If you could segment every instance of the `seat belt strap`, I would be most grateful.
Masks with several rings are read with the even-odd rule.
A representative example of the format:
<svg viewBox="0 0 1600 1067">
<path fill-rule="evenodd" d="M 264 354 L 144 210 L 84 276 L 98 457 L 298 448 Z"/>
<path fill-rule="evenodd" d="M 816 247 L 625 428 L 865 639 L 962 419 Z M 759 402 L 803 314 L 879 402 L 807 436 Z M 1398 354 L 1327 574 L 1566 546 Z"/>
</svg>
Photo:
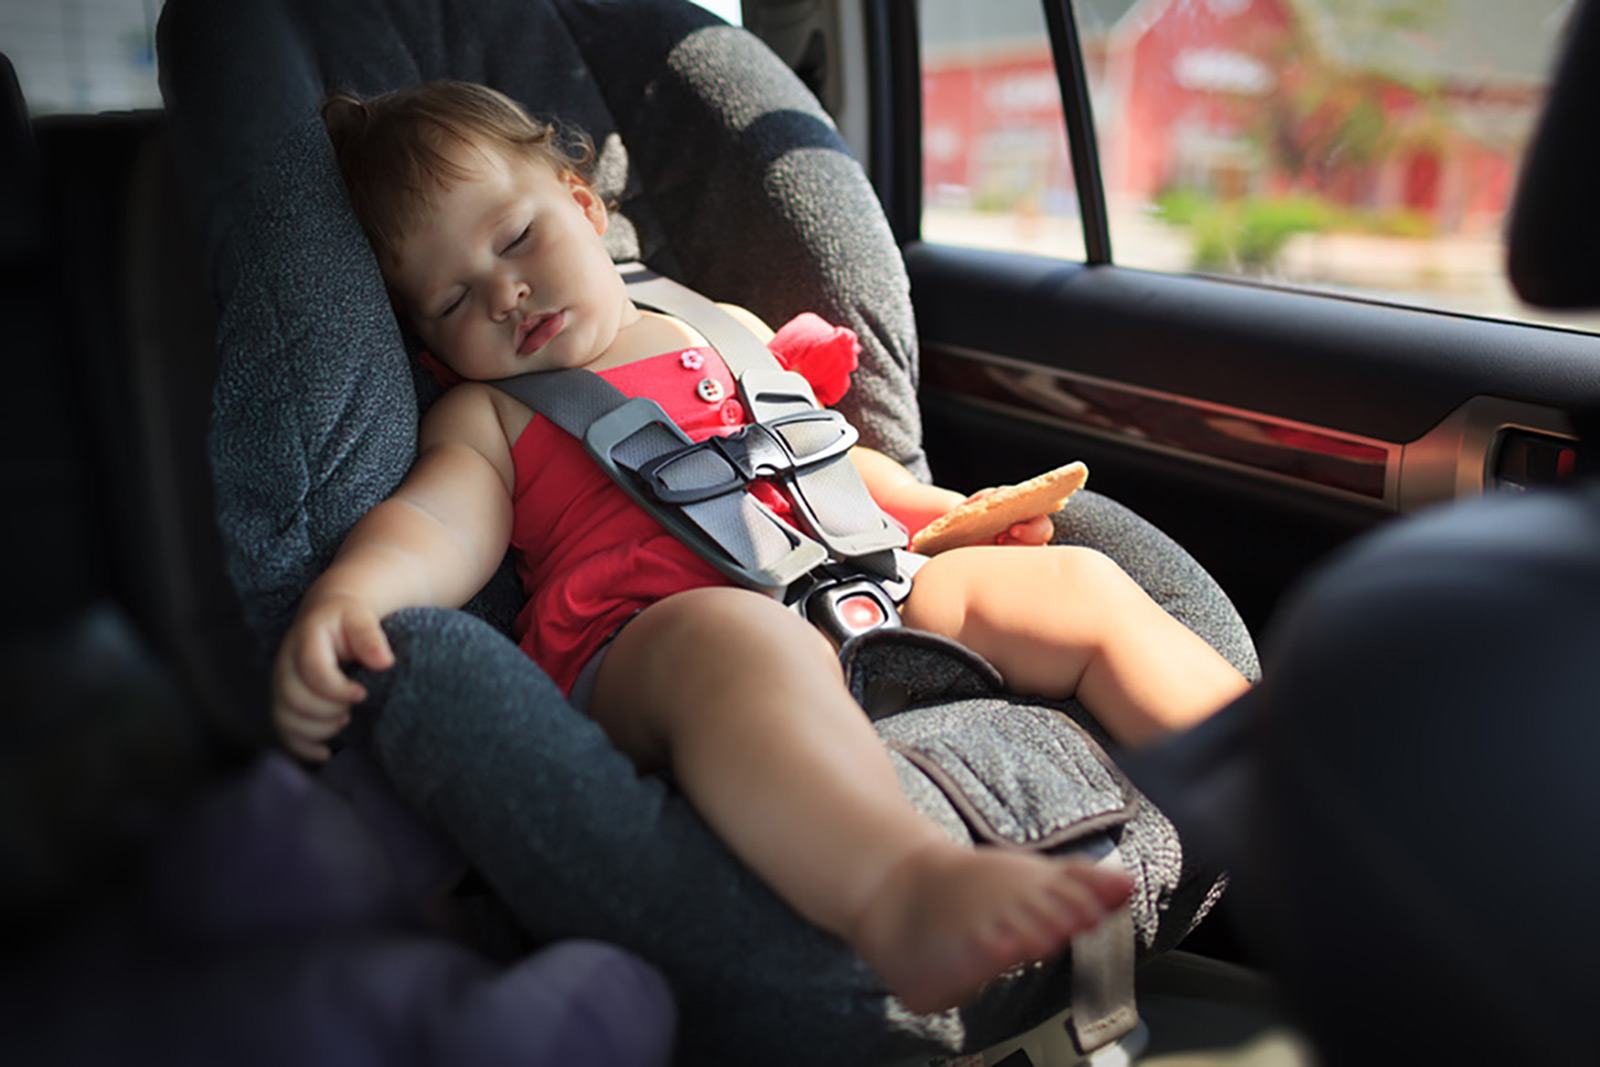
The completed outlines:
<svg viewBox="0 0 1600 1067">
<path fill-rule="evenodd" d="M 696 291 L 649 269 L 641 263 L 618 264 L 618 270 L 627 286 L 629 297 L 637 304 L 674 316 L 693 327 L 716 350 L 737 381 L 750 371 L 761 368 L 782 372 L 782 367 L 764 343 L 743 323 L 718 304 Z M 752 421 L 762 421 L 751 411 Z"/>
<path fill-rule="evenodd" d="M 613 481 L 691 549 L 738 583 L 778 596 L 828 558 L 823 546 L 786 523 L 740 485 L 739 490 L 688 503 L 669 506 L 656 498 L 638 472 L 651 462 L 677 455 L 696 446 L 652 399 L 628 397 L 598 375 L 578 368 L 513 376 L 493 383 L 576 438 Z"/>
<path fill-rule="evenodd" d="M 628 397 L 599 375 L 580 368 L 532 373 L 491 382 L 574 436 L 619 486 L 695 551 L 735 581 L 780 597 L 832 559 L 886 579 L 904 578 L 904 532 L 875 505 L 847 455 L 857 433 L 838 413 L 821 408 L 804 376 L 783 369 L 764 343 L 738 319 L 696 292 L 635 264 L 619 267 L 635 303 L 679 317 L 708 340 L 739 380 L 740 395 L 753 423 L 735 434 L 693 443 L 653 399 Z M 744 490 L 755 477 L 775 481 L 793 504 L 798 531 Z"/>
<path fill-rule="evenodd" d="M 824 411 L 803 375 L 784 369 L 766 345 L 743 323 L 707 297 L 639 264 L 619 265 L 633 302 L 679 318 L 702 334 L 723 359 L 738 382 L 740 395 L 752 422 L 770 427 L 796 456 L 820 455 L 834 431 L 823 421 L 786 417 Z M 821 463 L 810 463 L 773 474 L 793 503 L 799 524 L 837 559 L 846 560 L 869 572 L 893 579 L 902 569 L 896 551 L 908 543 L 904 532 L 876 506 L 849 457 L 841 454 Z M 827 413 L 843 424 L 842 415 Z"/>
<path fill-rule="evenodd" d="M 1134 977 L 1136 937 L 1130 908 L 1125 905 L 1104 918 L 1098 925 L 1075 936 L 1072 941 L 1071 1013 L 1067 1028 L 1078 1053 L 1085 1056 L 1132 1031 L 1138 1022 Z M 1101 862 L 1120 866 L 1119 851 L 1114 848 Z"/>
</svg>

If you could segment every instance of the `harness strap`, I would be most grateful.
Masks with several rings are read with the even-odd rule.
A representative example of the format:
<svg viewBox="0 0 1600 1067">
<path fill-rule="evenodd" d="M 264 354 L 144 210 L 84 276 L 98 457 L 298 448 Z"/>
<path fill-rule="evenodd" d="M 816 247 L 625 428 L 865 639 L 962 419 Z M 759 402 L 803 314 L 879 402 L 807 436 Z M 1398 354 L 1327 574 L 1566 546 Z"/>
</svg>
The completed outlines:
<svg viewBox="0 0 1600 1067">
<path fill-rule="evenodd" d="M 804 376 L 784 369 L 769 349 L 746 325 L 704 295 L 635 263 L 619 267 L 635 303 L 672 315 L 692 325 L 716 349 L 738 381 L 740 397 L 752 422 L 772 428 L 796 456 L 816 456 L 839 430 L 829 428 L 822 420 L 788 419 L 806 413 L 825 413 L 847 426 L 843 419 L 821 407 Z M 895 552 L 907 544 L 905 533 L 876 506 L 854 466 L 844 454 L 829 455 L 824 463 L 808 463 L 771 474 L 793 503 L 800 526 L 823 544 L 831 556 L 883 577 L 892 578 L 902 571 Z"/>
<path fill-rule="evenodd" d="M 627 263 L 617 267 L 627 285 L 630 298 L 637 304 L 671 315 L 687 323 L 703 336 L 722 358 L 737 380 L 751 370 L 764 368 L 781 371 L 781 367 L 766 346 L 747 326 L 713 301 L 694 290 L 649 269 L 640 263 Z M 753 409 L 751 414 L 753 421 L 763 421 Z"/>
<path fill-rule="evenodd" d="M 762 341 L 733 316 L 699 294 L 637 265 L 621 268 L 635 302 L 679 317 L 705 336 L 739 380 L 740 395 L 754 423 L 731 435 L 695 444 L 652 399 L 628 397 L 600 376 L 582 368 L 530 373 L 492 382 L 578 439 L 613 480 L 691 548 L 735 581 L 783 598 L 832 558 L 888 580 L 900 576 L 905 535 L 873 502 L 847 454 L 858 435 L 837 413 L 820 407 L 803 376 L 783 369 Z M 757 477 L 775 481 L 793 503 L 799 531 L 743 490 Z"/>
<path fill-rule="evenodd" d="M 739 490 L 690 503 L 668 506 L 655 498 L 637 472 L 654 460 L 671 457 L 695 445 L 652 399 L 630 398 L 597 375 L 580 368 L 520 375 L 493 383 L 577 438 L 613 481 L 689 547 L 735 581 L 778 596 L 828 558 L 824 547 L 783 521 L 752 495 Z"/>
<path fill-rule="evenodd" d="M 1130 907 L 1124 906 L 1108 916 L 1097 926 L 1072 938 L 1071 1014 L 1067 1024 L 1068 1032 L 1078 1053 L 1086 1056 L 1132 1031 L 1139 1022 L 1134 979 L 1136 939 Z M 1120 864 L 1119 850 L 1114 848 L 1102 863 Z"/>
</svg>

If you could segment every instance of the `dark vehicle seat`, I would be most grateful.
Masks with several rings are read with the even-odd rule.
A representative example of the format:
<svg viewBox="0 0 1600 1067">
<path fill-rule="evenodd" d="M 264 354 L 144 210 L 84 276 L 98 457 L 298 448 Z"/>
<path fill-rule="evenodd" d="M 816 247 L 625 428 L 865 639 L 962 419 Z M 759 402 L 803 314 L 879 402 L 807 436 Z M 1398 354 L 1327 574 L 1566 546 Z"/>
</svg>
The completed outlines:
<svg viewBox="0 0 1600 1067">
<path fill-rule="evenodd" d="M 8 60 L 0 59 L 0 300 L 20 355 L 6 391 L 7 611 L 0 648 L 0 945 L 0 986 L 6 989 L 0 1060 L 10 1063 L 202 1062 L 597 1063 L 636 1067 L 669 1062 L 675 1018 L 671 994 L 657 970 L 615 946 L 569 942 L 502 964 L 418 922 L 406 876 L 350 803 L 265 744 L 259 658 L 222 567 L 204 445 L 215 366 L 214 317 L 178 198 L 164 122 L 158 113 L 50 117 L 32 124 Z"/>
<path fill-rule="evenodd" d="M 401 478 L 414 452 L 417 409 L 432 399 L 431 383 L 413 376 L 369 252 L 348 214 L 314 106 L 327 87 L 370 92 L 432 76 L 476 77 L 584 125 L 602 146 L 601 186 L 621 204 L 619 259 L 636 256 L 718 298 L 744 304 L 774 323 L 807 309 L 855 327 L 868 352 L 846 409 L 868 440 L 918 469 L 922 464 L 915 400 L 915 332 L 900 260 L 869 187 L 813 98 L 755 41 L 683 3 L 340 3 L 246 0 L 224 5 L 169 0 L 160 32 L 166 111 L 40 124 L 63 232 L 56 247 L 95 247 L 93 235 L 108 234 L 123 280 L 98 316 L 73 307 L 70 350 L 95 360 L 91 439 L 106 443 L 94 467 L 115 472 L 90 495 L 107 528 L 127 531 L 106 563 L 108 589 L 206 716 L 208 734 L 238 752 L 266 742 L 261 666 L 304 588 L 352 522 Z M 804 926 L 738 867 L 662 781 L 637 778 L 502 635 L 517 597 L 508 579 L 471 605 L 476 614 L 411 612 L 393 623 L 405 667 L 389 679 L 374 747 L 413 805 L 458 833 L 478 798 L 470 781 L 436 778 L 428 745 L 456 745 L 522 768 L 547 790 L 542 810 L 462 843 L 537 942 L 572 933 L 605 937 L 690 966 L 671 975 L 685 1002 L 685 1060 L 896 1062 L 978 1046 L 1037 1022 L 1063 1004 L 1059 972 L 1028 975 L 955 1019 L 898 1018 L 870 976 L 832 940 Z M 1226 600 L 1187 554 L 1113 502 L 1087 494 L 1060 523 L 1059 536 L 1103 547 L 1246 671 L 1254 669 L 1249 639 Z M 551 861 L 532 878 L 495 866 L 512 836 Z M 520 747 L 494 746 L 499 715 L 533 716 L 544 732 Z M 440 686 L 480 718 L 446 732 L 437 722 Z M 96 292 L 88 258 L 65 264 L 77 298 Z M 599 927 L 586 905 L 607 895 L 625 898 Z"/>
<path fill-rule="evenodd" d="M 142 816 L 183 798 L 212 772 L 265 742 L 259 659 L 221 565 L 203 442 L 215 363 L 210 311 L 192 250 L 151 255 L 151 239 L 181 239 L 189 231 L 135 205 L 155 192 L 175 199 L 169 164 L 165 180 L 148 176 L 163 124 L 158 113 L 48 117 L 33 123 L 7 61 L 3 66 L 3 158 L 0 162 L 0 297 L 16 359 L 4 394 L 7 593 L 0 675 L 4 690 L 3 798 L 4 900 L 12 934 L 37 934 L 115 885 L 139 847 Z M 130 327 L 136 285 L 190 301 L 200 319 Z"/>
</svg>

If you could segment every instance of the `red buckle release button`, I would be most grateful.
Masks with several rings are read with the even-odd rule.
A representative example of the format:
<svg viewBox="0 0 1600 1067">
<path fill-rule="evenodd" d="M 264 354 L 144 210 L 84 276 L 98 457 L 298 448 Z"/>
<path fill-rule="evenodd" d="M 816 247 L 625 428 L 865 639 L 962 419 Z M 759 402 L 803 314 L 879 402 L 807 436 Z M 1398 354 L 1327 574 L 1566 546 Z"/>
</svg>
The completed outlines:
<svg viewBox="0 0 1600 1067">
<path fill-rule="evenodd" d="M 861 594 L 854 594 L 841 598 L 836 605 L 837 615 L 842 623 L 852 632 L 862 632 L 880 626 L 887 620 L 880 604 L 871 595 Z"/>
</svg>

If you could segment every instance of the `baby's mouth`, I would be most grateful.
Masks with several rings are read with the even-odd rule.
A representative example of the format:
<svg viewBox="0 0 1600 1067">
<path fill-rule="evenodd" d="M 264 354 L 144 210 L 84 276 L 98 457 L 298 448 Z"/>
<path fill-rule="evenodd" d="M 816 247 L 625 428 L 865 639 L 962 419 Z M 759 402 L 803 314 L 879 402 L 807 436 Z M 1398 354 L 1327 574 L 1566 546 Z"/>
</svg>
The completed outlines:
<svg viewBox="0 0 1600 1067">
<path fill-rule="evenodd" d="M 564 325 L 565 314 L 559 311 L 545 315 L 535 315 L 524 321 L 520 329 L 520 338 L 516 349 L 519 355 L 528 356 L 538 351 L 557 335 Z"/>
</svg>

